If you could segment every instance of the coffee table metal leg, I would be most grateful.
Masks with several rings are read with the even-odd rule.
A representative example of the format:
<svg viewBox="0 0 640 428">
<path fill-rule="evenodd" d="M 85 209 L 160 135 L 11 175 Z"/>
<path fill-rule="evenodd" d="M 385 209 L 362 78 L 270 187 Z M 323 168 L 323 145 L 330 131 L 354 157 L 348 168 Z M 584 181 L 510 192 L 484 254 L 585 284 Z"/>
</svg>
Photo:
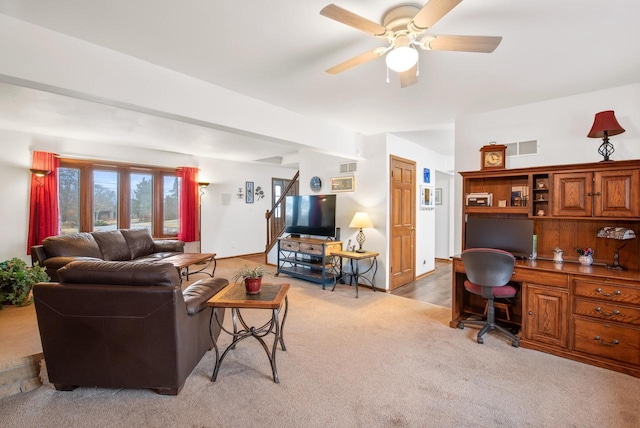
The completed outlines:
<svg viewBox="0 0 640 428">
<path fill-rule="evenodd" d="M 215 363 L 214 370 L 212 374 L 211 381 L 215 382 L 218 373 L 219 367 L 219 362 L 220 358 L 219 349 L 216 342 L 213 331 L 213 323 L 214 317 L 219 326 L 220 322 L 217 315 L 216 309 L 212 307 L 212 311 L 210 319 L 209 327 L 210 335 L 215 351 Z"/>
<path fill-rule="evenodd" d="M 279 334 L 279 340 L 283 351 L 286 351 L 286 348 L 283 337 L 283 331 L 287 316 L 288 312 L 288 296 L 285 296 L 284 310 L 284 314 L 280 325 Z"/>
<path fill-rule="evenodd" d="M 279 378 L 276 365 L 276 354 L 278 342 L 282 341 L 281 340 L 281 330 L 279 321 L 278 317 L 279 313 L 279 309 L 273 309 L 272 316 L 273 323 L 275 327 L 275 336 L 273 345 L 272 354 L 270 358 L 272 369 L 273 377 L 275 383 L 279 383 Z"/>
</svg>

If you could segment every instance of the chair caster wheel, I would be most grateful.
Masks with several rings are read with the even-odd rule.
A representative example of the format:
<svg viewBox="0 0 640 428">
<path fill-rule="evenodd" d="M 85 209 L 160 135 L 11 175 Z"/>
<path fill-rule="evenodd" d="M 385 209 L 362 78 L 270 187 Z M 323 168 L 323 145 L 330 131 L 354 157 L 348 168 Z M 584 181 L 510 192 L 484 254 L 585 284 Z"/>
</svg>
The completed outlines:
<svg viewBox="0 0 640 428">
<path fill-rule="evenodd" d="M 458 328 L 462 330 L 464 329 L 464 324 L 465 323 L 461 322 L 458 324 Z"/>
<path fill-rule="evenodd" d="M 515 340 L 513 341 L 512 342 L 512 346 L 516 348 L 520 347 L 519 346 L 519 340 Z"/>
<path fill-rule="evenodd" d="M 484 342 L 483 338 L 479 337 L 477 339 L 477 343 L 479 344 L 483 344 Z"/>
</svg>

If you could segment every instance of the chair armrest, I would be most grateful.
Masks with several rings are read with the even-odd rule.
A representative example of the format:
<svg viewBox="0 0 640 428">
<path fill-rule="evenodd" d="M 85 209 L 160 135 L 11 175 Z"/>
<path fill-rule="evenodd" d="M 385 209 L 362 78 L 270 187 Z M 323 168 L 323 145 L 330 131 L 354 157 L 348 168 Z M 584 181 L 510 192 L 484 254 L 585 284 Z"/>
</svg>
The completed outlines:
<svg viewBox="0 0 640 428">
<path fill-rule="evenodd" d="M 180 240 L 153 240 L 153 253 L 166 252 L 184 252 L 185 242 Z"/>
<path fill-rule="evenodd" d="M 208 278 L 200 280 L 186 288 L 183 292 L 183 296 L 186 306 L 188 315 L 193 315 L 208 307 L 207 306 L 207 301 L 228 285 L 229 281 L 223 278 Z"/>
</svg>

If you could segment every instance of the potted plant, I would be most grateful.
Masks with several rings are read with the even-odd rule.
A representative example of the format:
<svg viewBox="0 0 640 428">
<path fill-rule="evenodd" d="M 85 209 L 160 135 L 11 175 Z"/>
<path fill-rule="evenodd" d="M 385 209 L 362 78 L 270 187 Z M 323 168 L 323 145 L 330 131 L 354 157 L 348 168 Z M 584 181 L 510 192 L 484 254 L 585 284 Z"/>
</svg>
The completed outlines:
<svg viewBox="0 0 640 428">
<path fill-rule="evenodd" d="M 27 305 L 32 302 L 31 291 L 34 285 L 39 282 L 49 281 L 49 277 L 46 273 L 45 269 L 36 263 L 33 267 L 29 266 L 22 260 L 18 258 L 14 258 L 0 263 L 0 309 L 2 309 L 2 304 L 5 303 L 21 306 Z"/>
<path fill-rule="evenodd" d="M 263 264 L 255 267 L 250 267 L 247 265 L 245 265 L 237 271 L 236 271 L 232 279 L 235 282 L 240 279 L 244 280 L 246 291 L 247 294 L 256 294 L 260 292 L 262 279 L 264 275 L 269 275 L 270 273 Z"/>
</svg>

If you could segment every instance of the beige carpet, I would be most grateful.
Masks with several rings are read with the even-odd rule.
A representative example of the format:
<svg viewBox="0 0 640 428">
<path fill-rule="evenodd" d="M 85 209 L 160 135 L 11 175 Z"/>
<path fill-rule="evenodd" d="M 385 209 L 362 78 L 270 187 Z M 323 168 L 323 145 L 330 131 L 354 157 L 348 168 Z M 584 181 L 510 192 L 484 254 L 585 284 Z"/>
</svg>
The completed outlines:
<svg viewBox="0 0 640 428">
<path fill-rule="evenodd" d="M 314 284 L 283 277 L 268 280 L 293 284 L 289 294 L 290 309 L 284 330 L 287 352 L 277 351 L 280 384 L 273 383 L 267 358 L 261 346 L 253 339 L 243 341 L 224 361 L 216 383 L 209 382 L 213 366 L 213 353 L 209 352 L 196 368 L 177 397 L 161 396 L 146 390 L 116 390 L 81 388 L 71 392 L 58 392 L 48 383 L 33 391 L 0 400 L 0 425 L 7 427 L 442 427 L 640 427 L 640 379 L 522 348 L 517 349 L 495 335 L 487 337 L 483 346 L 474 341 L 475 329 L 456 330 L 448 327 L 449 310 L 424 303 L 362 288 L 357 300 L 352 288 L 340 284 L 333 293 Z M 238 262 L 222 261 L 215 276 L 229 277 Z M 246 317 L 257 322 L 268 313 L 256 310 Z M 222 345 L 229 343 L 228 337 L 221 337 Z"/>
</svg>

